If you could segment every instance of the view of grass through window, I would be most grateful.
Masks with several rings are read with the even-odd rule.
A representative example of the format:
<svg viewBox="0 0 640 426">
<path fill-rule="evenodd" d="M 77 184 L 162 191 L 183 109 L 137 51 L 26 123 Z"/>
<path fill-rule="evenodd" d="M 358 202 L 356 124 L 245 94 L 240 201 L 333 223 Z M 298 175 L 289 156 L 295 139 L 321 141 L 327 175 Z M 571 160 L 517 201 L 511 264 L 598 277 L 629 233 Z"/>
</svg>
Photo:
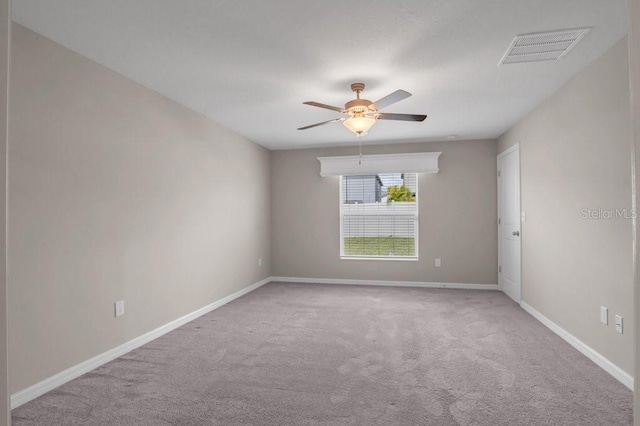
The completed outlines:
<svg viewBox="0 0 640 426">
<path fill-rule="evenodd" d="M 414 238 L 408 237 L 345 237 L 344 242 L 344 254 L 348 256 L 357 256 L 361 255 L 372 256 L 387 256 L 391 254 L 397 256 L 415 256 L 415 245 Z"/>
<path fill-rule="evenodd" d="M 417 228 L 417 175 L 406 173 L 389 173 L 375 175 L 343 176 L 341 188 L 342 212 L 341 222 L 342 238 L 342 257 L 408 257 L 412 258 L 417 256 L 416 240 Z"/>
</svg>

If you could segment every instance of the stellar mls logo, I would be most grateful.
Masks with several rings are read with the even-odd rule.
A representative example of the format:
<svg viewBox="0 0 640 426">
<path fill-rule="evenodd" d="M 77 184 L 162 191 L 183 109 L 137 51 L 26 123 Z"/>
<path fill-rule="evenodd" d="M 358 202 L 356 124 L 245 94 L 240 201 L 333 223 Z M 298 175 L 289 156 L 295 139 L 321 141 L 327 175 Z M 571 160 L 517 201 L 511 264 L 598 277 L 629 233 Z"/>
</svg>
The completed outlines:
<svg viewBox="0 0 640 426">
<path fill-rule="evenodd" d="M 583 208 L 581 211 L 581 219 L 593 219 L 597 220 L 620 219 L 635 219 L 637 216 L 636 210 L 627 208 L 615 209 L 593 209 Z"/>
</svg>

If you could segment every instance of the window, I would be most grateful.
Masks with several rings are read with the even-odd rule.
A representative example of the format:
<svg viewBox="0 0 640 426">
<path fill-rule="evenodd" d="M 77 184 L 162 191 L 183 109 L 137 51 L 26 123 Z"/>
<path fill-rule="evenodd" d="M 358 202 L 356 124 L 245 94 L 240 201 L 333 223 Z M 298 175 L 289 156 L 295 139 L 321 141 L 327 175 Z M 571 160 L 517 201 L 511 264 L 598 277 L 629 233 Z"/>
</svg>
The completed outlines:
<svg viewBox="0 0 640 426">
<path fill-rule="evenodd" d="M 380 173 L 375 175 L 341 176 L 341 259 L 381 259 L 418 260 L 418 214 L 417 173 Z"/>
</svg>

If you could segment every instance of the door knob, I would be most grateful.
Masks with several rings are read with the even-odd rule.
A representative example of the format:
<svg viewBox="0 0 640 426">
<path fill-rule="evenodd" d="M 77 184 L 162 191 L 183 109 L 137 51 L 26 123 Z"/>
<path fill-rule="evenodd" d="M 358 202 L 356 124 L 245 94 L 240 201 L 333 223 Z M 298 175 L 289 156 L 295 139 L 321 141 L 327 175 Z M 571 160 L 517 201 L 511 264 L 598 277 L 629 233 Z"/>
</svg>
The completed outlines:
<svg viewBox="0 0 640 426">
<path fill-rule="evenodd" d="M 513 231 L 512 234 L 514 236 L 519 236 L 520 234 L 520 232 L 518 231 Z"/>
</svg>

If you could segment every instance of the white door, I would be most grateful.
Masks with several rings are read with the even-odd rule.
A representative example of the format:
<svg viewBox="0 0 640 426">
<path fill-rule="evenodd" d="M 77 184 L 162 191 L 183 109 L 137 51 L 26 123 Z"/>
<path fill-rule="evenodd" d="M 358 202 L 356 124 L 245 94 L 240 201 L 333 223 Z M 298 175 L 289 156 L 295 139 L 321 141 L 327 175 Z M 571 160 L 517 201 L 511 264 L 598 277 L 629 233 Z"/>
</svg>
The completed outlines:
<svg viewBox="0 0 640 426">
<path fill-rule="evenodd" d="M 502 291 L 519 304 L 521 299 L 521 219 L 520 196 L 520 169 L 519 146 L 515 146 L 498 155 L 498 235 L 499 285 Z"/>
</svg>

